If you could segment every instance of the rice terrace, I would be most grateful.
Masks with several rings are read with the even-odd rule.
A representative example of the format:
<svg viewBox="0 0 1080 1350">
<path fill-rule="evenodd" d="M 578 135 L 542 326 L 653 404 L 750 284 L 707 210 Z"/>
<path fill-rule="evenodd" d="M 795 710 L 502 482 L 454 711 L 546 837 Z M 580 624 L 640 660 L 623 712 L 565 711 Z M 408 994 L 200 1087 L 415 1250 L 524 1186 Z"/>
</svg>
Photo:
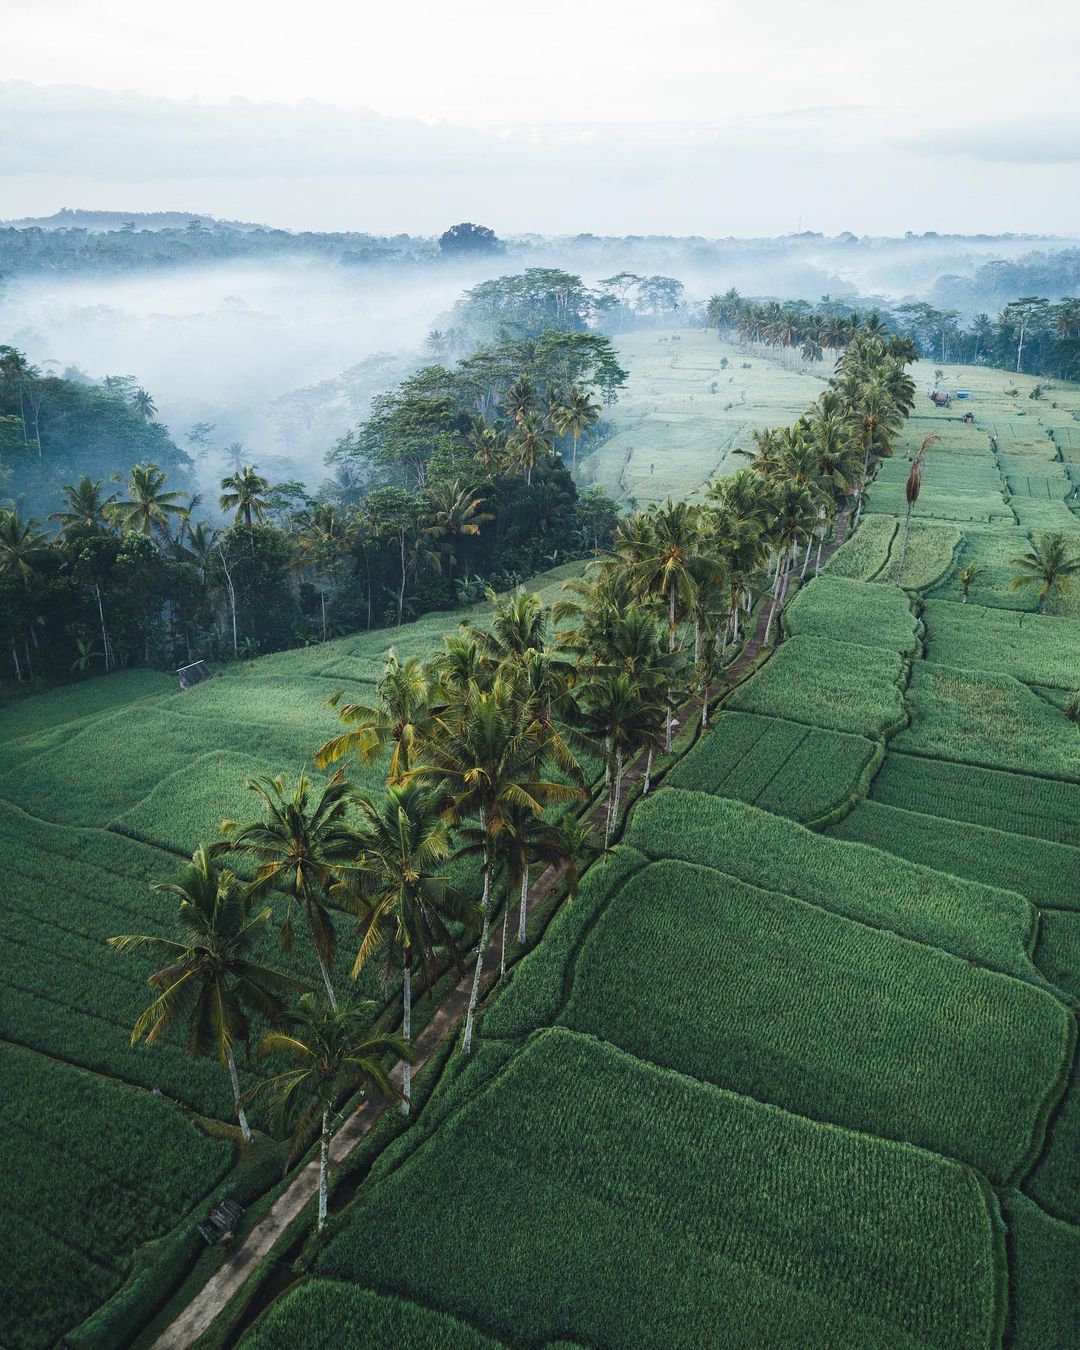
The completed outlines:
<svg viewBox="0 0 1080 1350">
<path fill-rule="evenodd" d="M 1080 257 L 1075 14 L 1038 0 L 1017 16 L 967 0 L 899 25 L 871 7 L 639 5 L 366 7 L 316 0 L 304 10 L 108 1 L 7 15 L 0 211 L 0 1217 L 0 1350 L 1080 1350 Z"/>
</svg>

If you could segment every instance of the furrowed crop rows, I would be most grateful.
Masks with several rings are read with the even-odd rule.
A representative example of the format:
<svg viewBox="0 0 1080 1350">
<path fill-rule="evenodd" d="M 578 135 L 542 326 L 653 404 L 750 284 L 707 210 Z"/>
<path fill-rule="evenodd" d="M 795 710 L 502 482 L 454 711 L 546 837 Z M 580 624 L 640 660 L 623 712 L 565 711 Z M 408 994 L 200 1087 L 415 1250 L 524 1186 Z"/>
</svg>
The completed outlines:
<svg viewBox="0 0 1080 1350">
<path fill-rule="evenodd" d="M 675 786 L 731 797 L 800 820 L 815 820 L 829 813 L 848 797 L 877 750 L 874 742 L 862 737 L 808 727 L 774 718 L 732 712 L 723 714 L 713 735 L 703 738 L 669 775 L 668 782 Z"/>
<path fill-rule="evenodd" d="M 906 1146 L 837 1130 L 645 1064 L 590 1038 L 555 1029 L 529 1042 L 493 1084 L 445 1121 L 434 1138 L 371 1188 L 320 1263 L 320 1273 L 403 1294 L 466 1319 L 482 1329 L 533 1345 L 559 1338 L 602 1347 L 709 1344 L 720 1334 L 728 1346 L 755 1347 L 765 1325 L 775 1344 L 804 1344 L 808 1327 L 819 1344 L 967 1346 L 989 1342 L 996 1313 L 1002 1259 L 989 1197 L 972 1171 Z M 421 1213 L 431 1234 L 422 1263 L 415 1259 L 415 1217 Z M 829 1261 L 821 1261 L 822 1235 L 831 1234 Z M 958 1255 L 955 1267 L 939 1260 L 943 1248 Z"/>
<path fill-rule="evenodd" d="M 910 863 L 875 848 L 853 847 L 741 803 L 679 791 L 664 791 L 637 809 L 627 843 L 652 858 L 673 857 L 705 865 L 757 886 L 794 896 L 830 911 L 1038 983 L 1028 955 L 1034 932 L 1035 916 L 1030 904 L 1019 894 L 995 886 L 978 884 Z"/>
</svg>

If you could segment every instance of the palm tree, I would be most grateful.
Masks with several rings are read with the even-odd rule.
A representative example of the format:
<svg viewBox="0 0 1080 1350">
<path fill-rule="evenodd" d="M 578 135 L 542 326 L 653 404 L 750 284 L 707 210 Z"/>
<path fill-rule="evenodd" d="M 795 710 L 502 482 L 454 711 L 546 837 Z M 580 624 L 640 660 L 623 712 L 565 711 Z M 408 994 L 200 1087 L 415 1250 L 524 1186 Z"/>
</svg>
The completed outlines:
<svg viewBox="0 0 1080 1350">
<path fill-rule="evenodd" d="M 499 838 L 512 828 L 512 813 L 523 808 L 539 816 L 548 804 L 579 799 L 585 794 L 578 788 L 540 778 L 537 773 L 547 748 L 531 722 L 524 725 L 524 708 L 513 685 L 499 676 L 487 690 L 470 685 L 449 707 L 435 714 L 433 731 L 426 749 L 427 761 L 413 769 L 410 776 L 429 778 L 446 787 L 451 799 L 450 820 L 455 824 L 471 816 L 478 816 L 483 848 L 482 929 L 470 995 L 463 1044 L 465 1054 L 471 1051 L 474 1020 L 490 926 L 492 881 L 495 851 Z"/>
<path fill-rule="evenodd" d="M 1012 578 L 1011 589 L 1017 591 L 1028 585 L 1037 584 L 1039 600 L 1038 612 L 1044 615 L 1055 590 L 1066 594 L 1071 587 L 1071 579 L 1080 572 L 1080 552 L 1070 553 L 1071 542 L 1062 531 L 1037 535 L 1030 550 L 1010 560 L 1022 570 Z"/>
<path fill-rule="evenodd" d="M 79 527 L 94 531 L 103 529 L 107 523 L 109 511 L 116 500 L 116 494 L 103 495 L 104 480 L 95 480 L 84 474 L 75 485 L 63 484 L 62 493 L 66 509 L 49 515 L 49 519 L 59 524 L 61 535 Z"/>
<path fill-rule="evenodd" d="M 315 754 L 315 764 L 322 769 L 350 754 L 356 754 L 359 764 L 372 764 L 388 748 L 392 746 L 387 779 L 393 785 L 401 784 L 412 766 L 417 747 L 431 729 L 431 681 L 421 659 L 412 657 L 401 663 L 391 648 L 383 675 L 376 685 L 374 705 L 341 704 L 342 692 L 333 693 L 326 706 L 337 709 L 340 720 L 351 729 L 326 741 Z"/>
<path fill-rule="evenodd" d="M 763 641 L 767 645 L 776 609 L 783 604 L 795 555 L 801 544 L 809 540 L 818 521 L 818 503 L 810 489 L 803 485 L 788 481 L 778 485 L 775 517 L 768 536 L 776 557 L 776 563 L 773 580 L 773 592 Z"/>
<path fill-rule="evenodd" d="M 694 562 L 701 548 L 701 509 L 684 502 L 674 503 L 669 499 L 664 507 L 657 508 L 649 515 L 647 533 L 634 539 L 633 546 L 637 556 L 627 554 L 624 539 L 617 534 L 614 546 L 615 552 L 626 560 L 634 586 L 642 598 L 664 603 L 667 610 L 670 653 L 676 649 L 679 618 L 694 607 L 697 591 Z M 665 729 L 665 748 L 670 752 L 673 724 L 674 696 L 669 698 Z"/>
<path fill-rule="evenodd" d="M 150 394 L 144 389 L 139 387 L 132 396 L 131 405 L 132 409 L 149 422 L 153 419 L 157 411 L 156 403 Z"/>
<path fill-rule="evenodd" d="M 485 423 L 482 419 L 478 419 L 473 429 L 467 437 L 467 443 L 480 467 L 486 475 L 491 475 L 504 468 L 507 460 L 507 437 L 502 431 Z"/>
<path fill-rule="evenodd" d="M 931 433 L 924 436 L 914 456 L 906 484 L 906 494 L 907 506 L 901 552 L 897 568 L 896 577 L 897 585 L 902 585 L 902 580 L 909 540 L 913 510 L 921 491 L 922 467 L 925 455 L 929 448 L 940 440 L 940 436 L 935 433 Z"/>
<path fill-rule="evenodd" d="M 151 462 L 133 466 L 128 485 L 129 498 L 113 501 L 108 508 L 108 516 L 123 532 L 138 531 L 150 536 L 157 530 L 168 536 L 171 517 L 183 518 L 188 510 L 181 504 L 182 492 L 175 490 L 163 491 L 168 475 Z"/>
<path fill-rule="evenodd" d="M 494 514 L 483 509 L 487 503 L 476 492 L 457 481 L 452 483 L 442 480 L 427 490 L 427 507 L 421 528 L 421 536 L 434 542 L 436 562 L 442 556 L 446 557 L 448 565 L 448 578 L 452 585 L 462 538 L 479 536 L 482 524 L 495 520 Z"/>
<path fill-rule="evenodd" d="M 280 931 L 282 949 L 291 950 L 293 939 L 291 908 L 294 902 L 302 908 L 330 1004 L 337 1005 L 331 977 L 336 950 L 336 935 L 331 913 L 330 891 L 343 871 L 354 869 L 357 853 L 356 833 L 345 823 L 353 794 L 340 771 L 332 776 L 318 794 L 306 774 L 301 773 L 292 794 L 286 795 L 284 776 L 246 779 L 246 787 L 258 796 L 264 808 L 264 817 L 244 823 L 222 820 L 221 829 L 228 841 L 219 847 L 250 855 L 259 863 L 250 892 L 260 896 L 272 890 L 283 891 L 289 898 L 287 912 Z"/>
<path fill-rule="evenodd" d="M 21 518 L 17 509 L 11 510 L 0 508 L 0 573 L 15 576 L 27 587 L 37 578 L 40 567 L 48 559 L 50 551 L 49 537 L 39 530 L 39 522 L 34 518 Z"/>
<path fill-rule="evenodd" d="M 320 1142 L 319 1165 L 318 1232 L 325 1226 L 328 1197 L 330 1141 L 341 1116 L 334 1117 L 341 1103 L 357 1093 L 397 1096 L 385 1064 L 389 1057 L 411 1059 L 411 1052 L 400 1036 L 374 1032 L 371 1019 L 374 1004 L 367 1000 L 330 1005 L 310 994 L 303 995 L 296 1006 L 281 1016 L 281 1029 L 268 1032 L 260 1039 L 259 1055 L 284 1054 L 296 1061 L 296 1066 L 257 1084 L 245 1097 L 246 1102 L 263 1095 L 269 1096 L 276 1121 L 292 1126 L 292 1144 L 286 1165 L 300 1157 L 317 1136 Z"/>
<path fill-rule="evenodd" d="M 571 475 L 576 481 L 576 470 L 579 441 L 598 421 L 601 415 L 600 405 L 592 401 L 586 391 L 577 386 L 572 386 L 567 396 L 556 405 L 553 415 L 553 423 L 558 435 L 571 435 L 573 444 Z"/>
<path fill-rule="evenodd" d="M 352 971 L 354 980 L 372 955 L 382 950 L 390 961 L 400 962 L 403 978 L 403 1041 L 411 1045 L 412 981 L 414 963 L 418 960 L 430 990 L 433 978 L 433 962 L 438 948 L 450 952 L 460 969 L 460 961 L 448 922 L 464 918 L 469 910 L 466 900 L 437 869 L 448 859 L 451 849 L 450 829 L 444 817 L 445 802 L 441 793 L 417 782 L 388 787 L 384 801 L 379 806 L 358 795 L 356 801 L 365 820 L 359 832 L 360 864 L 359 883 L 366 900 L 361 924 L 363 936 Z M 410 1109 L 411 1067 L 405 1062 L 402 1109 L 406 1115 Z"/>
<path fill-rule="evenodd" d="M 520 418 L 510 439 L 509 447 L 518 466 L 525 472 L 527 484 L 531 486 L 533 470 L 551 455 L 551 445 L 544 423 L 537 414 L 527 412 Z"/>
<path fill-rule="evenodd" d="M 606 850 L 618 817 L 624 771 L 629 759 L 656 739 L 669 714 L 670 702 L 658 698 L 645 686 L 637 683 L 627 674 L 609 674 L 598 677 L 585 686 L 582 693 L 586 725 L 598 742 L 605 747 L 610 769 L 608 776 L 608 806 L 605 825 L 604 846 Z"/>
<path fill-rule="evenodd" d="M 985 569 L 976 563 L 969 563 L 958 574 L 961 585 L 962 597 L 962 603 L 966 604 L 969 598 L 972 585 L 977 578 Z"/>
<path fill-rule="evenodd" d="M 222 494 L 219 499 L 219 505 L 222 511 L 236 511 L 236 522 L 242 520 L 249 529 L 255 519 L 261 522 L 268 502 L 269 481 L 257 473 L 255 466 L 245 466 L 221 480 Z"/>
<path fill-rule="evenodd" d="M 520 424 L 535 405 L 536 391 L 532 381 L 527 375 L 521 373 L 507 391 L 503 406 L 515 424 Z"/>
<path fill-rule="evenodd" d="M 232 872 L 215 866 L 210 849 L 204 845 L 197 849 L 175 882 L 157 882 L 154 891 L 179 897 L 178 925 L 183 939 L 179 941 L 148 935 L 126 935 L 109 938 L 107 943 L 121 954 L 142 949 L 164 959 L 166 964 L 147 979 L 158 995 L 136 1023 L 131 1039 L 132 1046 L 144 1038 L 149 1045 L 181 1019 L 187 1019 L 186 1050 L 191 1059 L 215 1054 L 229 1074 L 238 1122 L 245 1142 L 251 1143 L 252 1136 L 242 1102 L 233 1046 L 249 1036 L 251 1012 L 275 1021 L 288 994 L 305 986 L 292 977 L 252 961 L 249 956 L 256 937 L 272 916 L 269 907 L 252 914 L 250 897 Z"/>
<path fill-rule="evenodd" d="M 321 636 L 324 643 L 327 637 L 326 618 L 327 582 L 346 545 L 348 534 L 346 518 L 330 503 L 316 502 L 299 517 L 299 530 L 296 536 L 294 567 L 299 570 L 310 569 L 315 579 L 320 582 L 319 589 L 321 617 Z"/>
<path fill-rule="evenodd" d="M 581 871 L 589 852 L 592 828 L 587 822 L 571 820 L 553 824 L 527 811 L 519 814 L 515 827 L 505 838 L 503 852 L 508 891 L 504 910 L 500 973 L 505 974 L 506 935 L 511 893 L 517 887 L 519 898 L 517 932 L 517 944 L 523 948 L 526 942 L 527 905 L 530 869 L 536 866 L 564 866 L 568 899 L 576 896 Z"/>
</svg>

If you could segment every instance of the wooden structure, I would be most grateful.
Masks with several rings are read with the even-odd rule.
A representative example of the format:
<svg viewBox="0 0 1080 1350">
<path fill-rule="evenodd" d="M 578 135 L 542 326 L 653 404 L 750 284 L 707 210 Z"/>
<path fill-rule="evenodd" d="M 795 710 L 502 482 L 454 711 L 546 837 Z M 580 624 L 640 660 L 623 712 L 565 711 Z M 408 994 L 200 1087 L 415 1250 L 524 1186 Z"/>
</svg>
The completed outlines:
<svg viewBox="0 0 1080 1350">
<path fill-rule="evenodd" d="M 198 1226 L 198 1231 L 208 1245 L 213 1245 L 220 1241 L 229 1239 L 233 1236 L 245 1210 L 235 1201 L 227 1199 L 212 1209 Z"/>
<path fill-rule="evenodd" d="M 181 690 L 185 690 L 212 677 L 212 673 L 202 659 L 176 670 Z"/>
</svg>

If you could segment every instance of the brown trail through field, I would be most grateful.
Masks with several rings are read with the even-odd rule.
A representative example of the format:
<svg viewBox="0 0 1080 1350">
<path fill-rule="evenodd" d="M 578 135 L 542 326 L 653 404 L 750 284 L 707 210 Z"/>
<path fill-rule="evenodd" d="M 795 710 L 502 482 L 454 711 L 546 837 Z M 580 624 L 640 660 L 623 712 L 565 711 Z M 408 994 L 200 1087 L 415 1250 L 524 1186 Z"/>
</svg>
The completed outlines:
<svg viewBox="0 0 1080 1350">
<path fill-rule="evenodd" d="M 308 1204 L 314 1200 L 318 1190 L 318 1162 L 315 1158 L 299 1170 L 290 1184 L 179 1315 L 154 1342 L 153 1350 L 187 1350 L 205 1333 Z M 414 1072 L 422 1068 L 446 1036 L 454 1034 L 467 1009 L 473 974 L 467 973 L 444 999 L 414 1043 Z M 371 1101 L 363 1103 L 338 1130 L 330 1145 L 331 1168 L 340 1164 L 364 1137 L 386 1109 L 397 1109 L 395 1104 Z M 727 683 L 737 683 L 751 669 L 763 646 L 769 606 L 763 604 L 753 635 L 724 673 Z M 551 865 L 528 887 L 527 912 L 530 916 L 545 902 L 560 879 L 562 869 Z M 486 952 L 481 997 L 487 994 L 498 976 L 500 936 L 495 924 Z M 839 514 L 833 539 L 822 551 L 823 562 L 846 540 L 848 511 Z M 625 770 L 624 789 L 629 789 L 644 775 L 646 756 L 642 754 Z M 590 808 L 589 819 L 602 835 L 607 807 L 603 799 Z M 390 1077 L 399 1086 L 402 1080 L 402 1064 L 396 1065 Z M 697 708 L 694 700 L 680 710 L 683 718 Z"/>
</svg>

